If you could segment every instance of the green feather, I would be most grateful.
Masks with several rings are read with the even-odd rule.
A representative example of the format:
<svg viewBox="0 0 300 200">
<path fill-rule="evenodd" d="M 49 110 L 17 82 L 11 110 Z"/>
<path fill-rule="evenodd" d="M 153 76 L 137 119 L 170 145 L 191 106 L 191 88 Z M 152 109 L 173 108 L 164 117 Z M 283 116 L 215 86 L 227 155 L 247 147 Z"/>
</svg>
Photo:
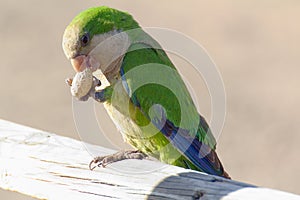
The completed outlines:
<svg viewBox="0 0 300 200">
<path fill-rule="evenodd" d="M 214 137 L 206 127 L 198 126 L 200 121 L 200 117 L 189 93 L 179 74 L 170 60 L 163 50 L 151 48 L 147 45 L 142 43 L 136 43 L 131 46 L 124 58 L 122 68 L 124 71 L 125 77 L 129 88 L 136 88 L 135 84 L 140 85 L 146 77 L 139 75 L 139 69 L 137 74 L 133 73 L 139 66 L 145 66 L 142 70 L 146 76 L 155 73 L 155 79 L 159 80 L 163 79 L 169 81 L 171 86 L 176 89 L 176 91 L 172 91 L 165 86 L 153 83 L 154 84 L 147 84 L 140 87 L 132 94 L 133 102 L 137 99 L 139 106 L 145 115 L 149 118 L 149 110 L 155 103 L 160 105 L 166 110 L 167 119 L 177 127 L 191 131 L 190 132 L 191 136 L 196 137 L 201 141 L 208 145 L 213 149 L 215 149 L 216 142 Z M 180 95 L 179 96 L 175 96 L 174 92 Z M 182 120 L 182 116 L 186 118 Z M 129 77 L 125 74 L 131 75 Z"/>
<path fill-rule="evenodd" d="M 128 13 L 119 11 L 105 6 L 100 7 L 96 7 L 90 8 L 82 12 L 75 17 L 67 28 L 80 28 L 80 36 L 87 32 L 91 35 L 89 36 L 92 37 L 95 35 L 105 33 L 111 31 L 115 29 L 117 30 L 124 31 L 135 28 L 139 28 L 138 23 Z"/>
</svg>

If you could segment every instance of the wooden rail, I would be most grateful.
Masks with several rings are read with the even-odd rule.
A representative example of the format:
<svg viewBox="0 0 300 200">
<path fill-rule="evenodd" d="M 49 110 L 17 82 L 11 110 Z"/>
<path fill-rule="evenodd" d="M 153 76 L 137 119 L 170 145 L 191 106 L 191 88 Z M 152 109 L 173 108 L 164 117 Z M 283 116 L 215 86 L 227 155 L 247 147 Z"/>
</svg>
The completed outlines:
<svg viewBox="0 0 300 200">
<path fill-rule="evenodd" d="M 112 153 L 115 151 L 85 143 L 72 139 L 45 132 L 6 121 L 0 119 L 0 187 L 4 189 L 18 192 L 42 199 L 70 199 L 74 200 L 107 199 L 197 199 L 205 200 L 212 199 L 232 200 L 285 199 L 292 200 L 296 199 L 300 200 L 300 196 L 280 191 L 264 188 L 257 187 L 252 185 L 205 174 L 168 165 L 156 161 L 146 160 L 129 160 L 117 162 L 104 168 L 99 168 L 94 171 L 88 170 L 88 163 L 92 158 L 91 154 L 104 155 Z"/>
</svg>

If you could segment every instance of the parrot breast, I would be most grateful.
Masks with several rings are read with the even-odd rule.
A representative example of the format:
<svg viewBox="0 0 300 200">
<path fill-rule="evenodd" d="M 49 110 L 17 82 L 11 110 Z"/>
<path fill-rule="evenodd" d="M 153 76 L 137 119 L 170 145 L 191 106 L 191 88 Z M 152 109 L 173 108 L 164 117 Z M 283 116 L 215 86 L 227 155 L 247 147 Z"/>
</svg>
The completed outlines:
<svg viewBox="0 0 300 200">
<path fill-rule="evenodd" d="M 178 159 L 182 157 L 180 153 L 174 148 L 159 130 L 151 123 L 144 116 L 144 120 L 142 114 L 139 109 L 139 108 L 132 104 L 122 84 L 116 84 L 114 88 L 114 93 L 111 102 L 105 102 L 104 106 L 108 114 L 117 128 L 120 132 L 122 136 L 124 141 L 128 143 L 135 148 L 163 162 L 170 164 L 175 164 Z M 140 125 L 142 120 L 143 125 Z M 136 117 L 139 116 L 139 119 Z"/>
</svg>

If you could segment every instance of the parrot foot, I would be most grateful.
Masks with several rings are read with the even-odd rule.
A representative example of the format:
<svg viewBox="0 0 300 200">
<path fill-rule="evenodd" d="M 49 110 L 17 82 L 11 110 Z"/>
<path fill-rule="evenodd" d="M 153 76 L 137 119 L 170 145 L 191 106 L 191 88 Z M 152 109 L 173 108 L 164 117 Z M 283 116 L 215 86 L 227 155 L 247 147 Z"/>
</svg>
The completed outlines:
<svg viewBox="0 0 300 200">
<path fill-rule="evenodd" d="M 105 167 L 109 164 L 119 161 L 129 159 L 143 159 L 147 157 L 147 155 L 142 152 L 138 150 L 128 150 L 124 151 L 120 151 L 114 154 L 106 156 L 102 156 L 96 157 L 89 163 L 89 168 L 90 170 L 94 170 L 97 167 Z M 95 166 L 91 166 L 94 164 L 95 164 Z"/>
</svg>

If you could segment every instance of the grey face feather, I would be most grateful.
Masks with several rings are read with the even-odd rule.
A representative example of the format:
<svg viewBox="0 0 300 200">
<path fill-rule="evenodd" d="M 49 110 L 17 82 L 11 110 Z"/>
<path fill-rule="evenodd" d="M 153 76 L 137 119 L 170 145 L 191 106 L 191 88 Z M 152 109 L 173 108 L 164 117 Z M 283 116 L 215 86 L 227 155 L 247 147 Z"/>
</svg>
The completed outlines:
<svg viewBox="0 0 300 200">
<path fill-rule="evenodd" d="M 75 27 L 71 28 L 67 28 L 64 33 L 63 37 L 62 46 L 65 54 L 68 59 L 74 58 L 74 57 L 78 56 L 80 50 L 81 44 L 80 46 L 79 30 Z"/>
<path fill-rule="evenodd" d="M 124 56 L 131 43 L 131 42 L 126 32 L 119 32 L 116 30 L 110 31 L 106 33 L 95 35 L 91 38 L 89 42 L 86 46 L 82 46 L 81 41 L 79 34 L 79 30 L 74 27 L 72 28 L 70 27 L 66 29 L 63 38 L 63 44 L 62 44 L 64 52 L 68 59 L 72 59 L 80 55 L 88 55 L 94 58 L 100 65 L 100 69 L 107 78 L 110 81 L 119 71 L 122 59 Z"/>
</svg>

